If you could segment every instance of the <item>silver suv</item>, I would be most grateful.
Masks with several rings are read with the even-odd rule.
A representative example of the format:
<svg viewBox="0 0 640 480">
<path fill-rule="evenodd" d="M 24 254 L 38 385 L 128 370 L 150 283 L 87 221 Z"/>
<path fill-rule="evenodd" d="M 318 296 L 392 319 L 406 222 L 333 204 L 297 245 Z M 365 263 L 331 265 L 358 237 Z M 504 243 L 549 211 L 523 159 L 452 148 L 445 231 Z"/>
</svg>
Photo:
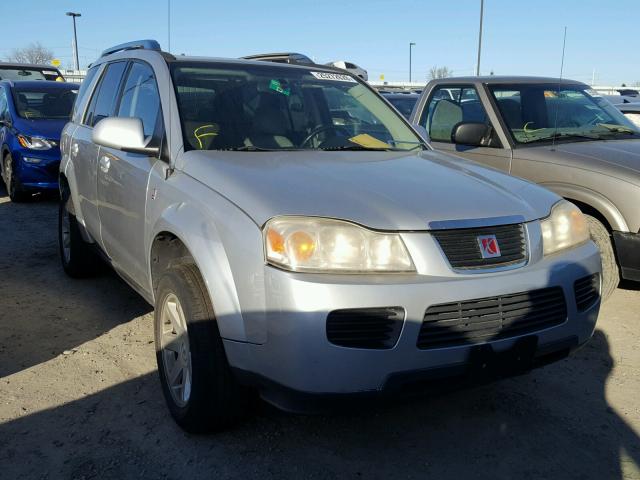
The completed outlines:
<svg viewBox="0 0 640 480">
<path fill-rule="evenodd" d="M 407 121 L 365 83 L 349 74 L 317 66 L 297 66 L 256 61 L 177 57 L 161 52 L 157 42 L 141 41 L 110 48 L 93 64 L 79 94 L 72 120 L 63 132 L 59 234 L 63 268 L 73 278 L 92 274 L 98 253 L 155 308 L 155 341 L 162 388 L 173 417 L 187 431 L 215 430 L 233 423 L 247 412 L 253 392 L 283 409 L 306 412 L 327 407 L 327 400 L 376 395 L 447 376 L 463 376 L 479 381 L 518 373 L 563 357 L 591 338 L 600 304 L 600 257 L 589 237 L 585 220 L 578 208 L 536 185 L 452 156 L 430 151 Z"/>
</svg>

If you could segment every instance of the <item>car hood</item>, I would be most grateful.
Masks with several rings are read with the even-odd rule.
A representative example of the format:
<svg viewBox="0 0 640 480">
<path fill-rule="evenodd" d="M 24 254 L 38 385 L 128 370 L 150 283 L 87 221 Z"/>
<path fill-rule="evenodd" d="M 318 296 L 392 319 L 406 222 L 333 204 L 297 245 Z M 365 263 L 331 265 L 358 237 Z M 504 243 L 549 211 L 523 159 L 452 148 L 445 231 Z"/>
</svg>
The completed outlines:
<svg viewBox="0 0 640 480">
<path fill-rule="evenodd" d="M 553 146 L 541 146 L 520 149 L 514 154 L 521 158 L 565 164 L 576 167 L 600 172 L 640 185 L 640 139 L 619 139 L 621 140 L 589 141 L 557 144 Z"/>
<path fill-rule="evenodd" d="M 560 197 L 533 184 L 449 155 L 433 152 L 417 154 L 392 152 L 251 152 L 191 151 L 184 154 L 180 167 L 184 172 L 223 195 L 242 209 L 259 225 L 277 215 L 301 215 L 340 218 L 381 230 L 427 230 L 431 222 L 490 218 L 519 215 L 527 221 L 547 216 L 552 206 Z"/>
<path fill-rule="evenodd" d="M 38 120 L 16 119 L 14 126 L 19 133 L 30 136 L 37 136 L 54 140 L 59 140 L 63 129 L 68 120 Z"/>
</svg>

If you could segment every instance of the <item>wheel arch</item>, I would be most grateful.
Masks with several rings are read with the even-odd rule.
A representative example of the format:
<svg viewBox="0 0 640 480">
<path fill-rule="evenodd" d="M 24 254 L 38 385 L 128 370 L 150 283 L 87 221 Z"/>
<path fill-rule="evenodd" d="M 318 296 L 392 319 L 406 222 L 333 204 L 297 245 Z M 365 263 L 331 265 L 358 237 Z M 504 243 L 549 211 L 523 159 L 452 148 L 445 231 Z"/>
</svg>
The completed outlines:
<svg viewBox="0 0 640 480">
<path fill-rule="evenodd" d="M 229 262 L 217 229 L 211 222 L 203 222 L 203 216 L 193 208 L 183 204 L 169 207 L 157 221 L 148 245 L 148 266 L 151 291 L 155 302 L 157 284 L 164 270 L 181 262 L 192 262 L 198 268 L 208 292 L 222 337 L 240 341 L 247 341 L 246 333 L 234 280 Z"/>
<path fill-rule="evenodd" d="M 596 218 L 603 223 L 610 232 L 615 230 L 620 231 L 628 231 L 628 226 L 620 210 L 615 206 L 613 202 L 599 192 L 575 185 L 556 183 L 541 183 L 541 186 L 545 187 L 577 205 L 583 212 Z"/>
</svg>

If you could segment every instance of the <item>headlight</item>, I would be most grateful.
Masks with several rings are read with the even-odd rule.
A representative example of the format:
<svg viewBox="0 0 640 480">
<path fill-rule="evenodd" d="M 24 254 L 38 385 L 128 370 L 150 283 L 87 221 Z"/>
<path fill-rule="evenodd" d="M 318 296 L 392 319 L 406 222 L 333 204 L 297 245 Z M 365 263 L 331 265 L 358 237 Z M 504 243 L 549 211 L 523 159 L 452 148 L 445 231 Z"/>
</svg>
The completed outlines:
<svg viewBox="0 0 640 480">
<path fill-rule="evenodd" d="M 47 150 L 52 148 L 55 144 L 55 143 L 43 138 L 34 136 L 32 137 L 24 135 L 18 135 L 17 137 L 19 142 L 22 147 L 34 150 Z"/>
<path fill-rule="evenodd" d="M 375 232 L 345 221 L 312 217 L 278 217 L 268 221 L 263 230 L 266 256 L 268 263 L 291 271 L 360 273 L 377 272 L 414 272 L 415 268 L 411 258 L 399 234 Z"/>
<path fill-rule="evenodd" d="M 554 205 L 552 209 L 549 217 L 541 221 L 544 255 L 548 255 L 565 249 L 577 246 L 589 240 L 590 236 L 587 220 L 580 210 L 572 203 L 563 200 Z"/>
</svg>

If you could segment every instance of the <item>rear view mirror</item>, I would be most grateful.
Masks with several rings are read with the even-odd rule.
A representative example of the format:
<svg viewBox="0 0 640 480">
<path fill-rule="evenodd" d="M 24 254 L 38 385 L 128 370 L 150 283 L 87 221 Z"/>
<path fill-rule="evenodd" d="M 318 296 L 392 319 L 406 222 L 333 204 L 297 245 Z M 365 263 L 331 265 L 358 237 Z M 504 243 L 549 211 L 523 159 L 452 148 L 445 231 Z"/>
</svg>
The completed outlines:
<svg viewBox="0 0 640 480">
<path fill-rule="evenodd" d="M 145 139 L 144 134 L 142 121 L 138 118 L 123 118 L 109 117 L 101 120 L 95 125 L 92 136 L 93 142 L 99 145 L 112 148 L 126 152 L 133 153 L 144 154 L 150 156 L 157 156 L 160 148 L 148 146 L 150 139 Z"/>
<path fill-rule="evenodd" d="M 482 146 L 484 141 L 490 135 L 490 126 L 484 123 L 472 122 L 464 122 L 462 123 L 458 123 L 454 128 L 451 137 L 452 143 L 471 146 Z"/>
</svg>

